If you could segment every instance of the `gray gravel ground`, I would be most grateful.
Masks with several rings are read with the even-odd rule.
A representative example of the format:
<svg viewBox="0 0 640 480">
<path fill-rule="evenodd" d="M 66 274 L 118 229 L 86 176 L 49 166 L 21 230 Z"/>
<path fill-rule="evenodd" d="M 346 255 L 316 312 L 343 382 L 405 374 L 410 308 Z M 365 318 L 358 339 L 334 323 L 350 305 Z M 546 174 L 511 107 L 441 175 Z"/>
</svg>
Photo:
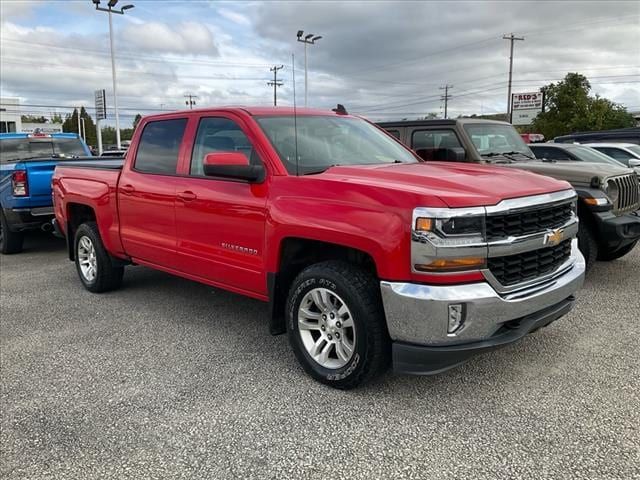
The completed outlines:
<svg viewBox="0 0 640 480">
<path fill-rule="evenodd" d="M 123 290 L 98 296 L 83 290 L 60 241 L 41 236 L 29 242 L 24 254 L 0 258 L 1 436 L 0 477 L 5 479 L 74 478 L 81 479 L 234 478 L 382 478 L 460 479 L 465 478 L 620 478 L 640 478 L 640 375 L 638 370 L 640 315 L 640 247 L 622 260 L 595 265 L 580 296 L 577 308 L 566 318 L 510 347 L 479 357 L 459 368 L 436 377 L 385 376 L 359 390 L 341 393 L 314 382 L 300 370 L 284 336 L 269 337 L 266 324 L 267 308 L 262 303 L 139 267 L 128 269 Z"/>
</svg>

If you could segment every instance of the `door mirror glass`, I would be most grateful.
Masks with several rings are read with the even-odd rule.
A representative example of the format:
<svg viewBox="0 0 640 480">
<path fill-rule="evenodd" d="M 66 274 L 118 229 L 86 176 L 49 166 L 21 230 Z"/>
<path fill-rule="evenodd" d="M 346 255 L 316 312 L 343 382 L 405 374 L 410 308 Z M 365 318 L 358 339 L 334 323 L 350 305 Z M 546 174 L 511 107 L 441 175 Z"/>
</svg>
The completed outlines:
<svg viewBox="0 0 640 480">
<path fill-rule="evenodd" d="M 233 179 L 259 183 L 264 180 L 265 171 L 263 165 L 251 165 L 245 154 L 238 152 L 217 152 L 208 154 L 204 157 L 203 166 L 204 174 L 208 176 L 229 179 Z"/>
</svg>

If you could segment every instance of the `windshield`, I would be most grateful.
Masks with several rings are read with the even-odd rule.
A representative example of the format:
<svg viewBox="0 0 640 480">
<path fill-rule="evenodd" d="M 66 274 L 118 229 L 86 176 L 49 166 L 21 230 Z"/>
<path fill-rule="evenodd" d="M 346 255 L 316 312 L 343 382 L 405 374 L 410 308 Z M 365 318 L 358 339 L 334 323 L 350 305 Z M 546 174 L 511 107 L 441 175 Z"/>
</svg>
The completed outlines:
<svg viewBox="0 0 640 480">
<path fill-rule="evenodd" d="M 568 151 L 572 153 L 581 160 L 586 162 L 597 163 L 602 163 L 611 164 L 615 165 L 620 166 L 620 162 L 619 162 L 595 149 L 590 147 L 583 146 L 579 146 L 575 145 L 567 148 Z"/>
<path fill-rule="evenodd" d="M 41 158 L 49 158 L 53 156 L 67 157 L 82 156 L 88 155 L 81 141 L 76 138 L 28 138 L 13 138 L 0 140 L 0 162 L 3 163 L 22 161 Z"/>
<path fill-rule="evenodd" d="M 293 116 L 272 116 L 260 117 L 256 119 L 278 153 L 289 174 L 302 174 L 319 173 L 332 166 L 341 165 L 354 165 L 379 164 L 400 162 L 405 163 L 417 163 L 417 159 L 411 152 L 374 126 L 362 119 L 350 117 L 324 116 L 306 116 L 298 116 L 295 124 Z M 296 129 L 297 131 L 297 144 L 298 163 L 296 167 Z"/>
<path fill-rule="evenodd" d="M 513 126 L 509 125 L 493 124 L 464 124 L 464 128 L 467 134 L 471 139 L 479 154 L 484 155 L 510 153 L 521 153 L 528 156 L 533 157 L 532 153 Z"/>
</svg>

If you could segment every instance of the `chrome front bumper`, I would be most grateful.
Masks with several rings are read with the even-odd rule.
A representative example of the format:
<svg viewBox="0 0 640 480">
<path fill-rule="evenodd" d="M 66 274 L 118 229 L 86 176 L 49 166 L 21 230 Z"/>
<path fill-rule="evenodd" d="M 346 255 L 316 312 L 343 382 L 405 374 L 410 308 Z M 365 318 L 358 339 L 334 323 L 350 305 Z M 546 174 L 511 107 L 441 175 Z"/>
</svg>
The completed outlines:
<svg viewBox="0 0 640 480">
<path fill-rule="evenodd" d="M 573 239 L 570 264 L 539 283 L 499 294 L 489 282 L 483 282 L 463 285 L 439 286 L 381 281 L 382 297 L 390 336 L 393 341 L 432 346 L 456 345 L 486 340 L 492 337 L 505 323 L 531 315 L 557 304 L 571 296 L 582 286 L 585 270 L 585 261 L 577 246 L 577 240 Z M 449 307 L 453 304 L 464 304 L 465 318 L 462 327 L 452 335 L 447 332 L 448 325 Z"/>
</svg>

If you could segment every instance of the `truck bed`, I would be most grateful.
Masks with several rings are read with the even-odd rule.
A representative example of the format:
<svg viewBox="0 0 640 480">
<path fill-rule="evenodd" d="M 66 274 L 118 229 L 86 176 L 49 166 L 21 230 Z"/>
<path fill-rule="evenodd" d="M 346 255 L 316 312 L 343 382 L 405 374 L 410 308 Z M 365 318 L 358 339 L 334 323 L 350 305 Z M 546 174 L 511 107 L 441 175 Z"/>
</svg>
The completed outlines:
<svg viewBox="0 0 640 480">
<path fill-rule="evenodd" d="M 124 158 L 107 159 L 103 159 L 99 157 L 85 157 L 83 158 L 75 159 L 71 162 L 67 163 L 63 161 L 57 164 L 58 167 L 87 168 L 121 170 L 124 163 Z"/>
</svg>

